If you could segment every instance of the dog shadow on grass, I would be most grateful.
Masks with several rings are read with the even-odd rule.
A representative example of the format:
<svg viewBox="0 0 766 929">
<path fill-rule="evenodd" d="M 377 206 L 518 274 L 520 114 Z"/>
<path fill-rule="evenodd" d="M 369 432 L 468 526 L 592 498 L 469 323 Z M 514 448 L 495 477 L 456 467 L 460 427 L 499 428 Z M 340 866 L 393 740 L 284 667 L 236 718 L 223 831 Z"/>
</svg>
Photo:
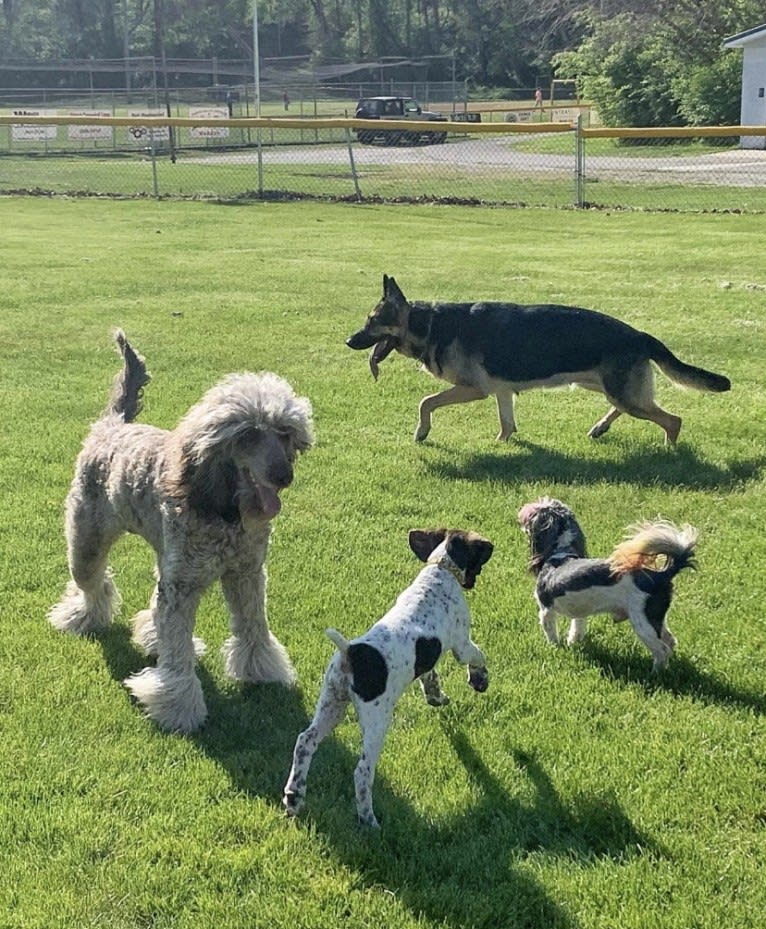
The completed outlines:
<svg viewBox="0 0 766 929">
<path fill-rule="evenodd" d="M 477 799 L 461 811 L 439 820 L 420 814 L 407 799 L 378 777 L 375 784 L 375 807 L 381 821 L 379 834 L 353 825 L 353 768 L 357 760 L 336 747 L 322 759 L 318 756 L 314 764 L 324 769 L 329 795 L 310 782 L 305 820 L 330 841 L 343 863 L 356 872 L 366 890 L 383 888 L 414 913 L 442 926 L 513 927 L 520 929 L 575 929 L 578 921 L 535 879 L 535 866 L 559 858 L 583 868 L 607 859 L 624 863 L 642 855 L 661 856 L 661 850 L 637 831 L 615 800 L 607 796 L 578 798 L 572 805 L 563 802 L 541 762 L 519 750 L 510 750 L 517 769 L 511 775 L 518 788 L 513 794 L 490 770 L 463 731 L 454 710 L 440 711 L 433 724 L 440 733 L 414 763 L 427 765 L 430 750 L 454 754 L 454 762 L 466 771 Z M 438 796 L 441 787 L 435 778 L 432 791 Z"/>
<path fill-rule="evenodd" d="M 515 437 L 509 444 L 490 452 L 457 453 L 451 448 L 432 447 L 432 453 L 425 461 L 425 466 L 441 479 L 463 479 L 513 484 L 549 480 L 564 484 L 591 484 L 620 481 L 633 484 L 675 488 L 680 486 L 695 489 L 723 491 L 760 479 L 766 465 L 766 456 L 732 462 L 724 467 L 702 459 L 691 447 L 682 445 L 674 449 L 660 447 L 630 451 L 612 460 L 593 459 L 560 453 L 550 446 L 543 446 Z"/>
<path fill-rule="evenodd" d="M 519 749 L 512 749 L 514 794 L 490 770 L 463 731 L 456 706 L 433 714 L 434 735 L 424 752 L 412 763 L 427 764 L 429 751 L 450 752 L 467 773 L 475 800 L 464 810 L 438 821 L 421 813 L 378 772 L 374 786 L 375 806 L 383 828 L 374 831 L 356 822 L 353 777 L 358 757 L 332 735 L 321 744 L 311 769 L 305 812 L 285 828 L 307 829 L 307 842 L 315 831 L 329 843 L 340 861 L 355 874 L 354 889 L 389 894 L 416 916 L 447 927 L 486 927 L 513 926 L 517 929 L 577 929 L 577 922 L 550 894 L 533 874 L 535 862 L 559 857 L 585 867 L 606 859 L 622 863 L 643 855 L 660 856 L 665 852 L 637 830 L 612 796 L 585 796 L 564 803 L 541 763 Z M 295 739 L 310 721 L 301 690 L 272 685 L 219 687 L 202 663 L 198 668 L 209 712 L 208 722 L 188 739 L 221 767 L 239 791 L 272 804 L 281 813 L 281 793 L 289 771 Z M 118 623 L 99 639 L 112 676 L 120 681 L 146 664 L 146 658 L 130 640 L 130 629 Z M 435 778 L 432 789 L 438 794 L 440 787 Z"/>
<path fill-rule="evenodd" d="M 254 795 L 271 797 L 287 778 L 295 737 L 309 722 L 299 689 L 274 684 L 242 685 L 232 681 L 221 687 L 205 666 L 205 662 L 216 663 L 221 658 L 213 652 L 197 665 L 196 672 L 201 682 L 209 715 L 203 728 L 187 737 L 225 768 L 236 783 Z M 130 675 L 154 664 L 132 641 L 130 627 L 119 621 L 98 637 L 111 677 L 121 682 Z M 133 701 L 126 688 L 125 699 Z M 139 705 L 135 703 L 136 713 L 140 712 Z"/>
<path fill-rule="evenodd" d="M 682 655 L 674 655 L 663 670 L 656 674 L 648 673 L 648 661 L 640 654 L 616 654 L 610 651 L 591 638 L 587 638 L 577 645 L 585 660 L 598 667 L 605 678 L 625 685 L 640 686 L 648 693 L 664 691 L 679 697 L 690 697 L 707 704 L 743 708 L 762 715 L 766 713 L 766 694 L 736 687 L 713 675 L 700 670 L 687 658 Z"/>
</svg>

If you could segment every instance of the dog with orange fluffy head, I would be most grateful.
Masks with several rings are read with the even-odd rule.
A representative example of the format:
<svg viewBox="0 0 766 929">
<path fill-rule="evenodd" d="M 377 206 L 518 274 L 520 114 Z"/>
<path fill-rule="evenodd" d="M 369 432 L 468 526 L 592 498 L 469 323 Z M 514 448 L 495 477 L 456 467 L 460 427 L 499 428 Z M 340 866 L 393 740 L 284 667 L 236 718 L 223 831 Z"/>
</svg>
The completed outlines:
<svg viewBox="0 0 766 929">
<path fill-rule="evenodd" d="M 570 645 L 583 638 L 587 630 L 587 617 L 600 613 L 611 614 L 615 621 L 629 620 L 637 636 L 653 655 L 653 670 L 662 669 L 675 648 L 676 640 L 666 625 L 666 616 L 672 601 L 674 577 L 683 569 L 696 567 L 694 559 L 697 531 L 688 525 L 679 528 L 665 520 L 640 523 L 630 528 L 628 537 L 605 559 L 592 559 L 587 556 L 585 537 L 571 509 L 558 500 L 545 497 L 522 507 L 517 517 L 529 541 L 530 553 L 529 569 L 536 576 L 535 599 L 538 605 L 540 626 L 550 644 L 559 644 L 557 616 L 567 616 L 571 621 L 566 642 Z"/>
</svg>

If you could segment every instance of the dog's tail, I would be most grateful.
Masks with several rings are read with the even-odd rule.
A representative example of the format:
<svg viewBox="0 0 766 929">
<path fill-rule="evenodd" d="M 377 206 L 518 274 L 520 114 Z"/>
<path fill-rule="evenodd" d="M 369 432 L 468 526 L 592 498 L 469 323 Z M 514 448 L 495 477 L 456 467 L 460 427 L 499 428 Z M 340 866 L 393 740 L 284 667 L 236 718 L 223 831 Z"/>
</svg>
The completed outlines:
<svg viewBox="0 0 766 929">
<path fill-rule="evenodd" d="M 122 329 L 117 329 L 114 334 L 114 338 L 123 360 L 123 368 L 116 376 L 113 382 L 108 406 L 104 412 L 103 416 L 120 416 L 126 424 L 136 418 L 142 407 L 143 388 L 151 379 L 144 359 L 129 343 Z"/>
<path fill-rule="evenodd" d="M 336 646 L 341 655 L 345 656 L 348 651 L 350 643 L 336 630 L 332 628 L 328 628 L 325 633 Z"/>
<path fill-rule="evenodd" d="M 621 575 L 643 571 L 647 571 L 662 575 L 663 579 L 668 581 L 685 568 L 696 568 L 695 549 L 698 534 L 696 529 L 686 524 L 680 528 L 665 520 L 642 522 L 631 527 L 627 531 L 632 534 L 614 550 L 608 560 L 614 574 Z"/>
<path fill-rule="evenodd" d="M 728 377 L 682 362 L 659 340 L 645 333 L 650 358 L 657 364 L 665 375 L 680 386 L 703 391 L 716 392 L 724 392 L 730 390 L 731 383 Z"/>
</svg>

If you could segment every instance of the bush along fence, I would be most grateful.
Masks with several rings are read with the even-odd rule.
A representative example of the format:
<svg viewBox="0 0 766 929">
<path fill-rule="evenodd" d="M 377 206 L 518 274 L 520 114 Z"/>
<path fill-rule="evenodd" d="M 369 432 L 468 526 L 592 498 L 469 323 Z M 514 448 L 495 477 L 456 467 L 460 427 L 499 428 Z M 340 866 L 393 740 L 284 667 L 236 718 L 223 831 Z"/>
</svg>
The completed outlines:
<svg viewBox="0 0 766 929">
<path fill-rule="evenodd" d="M 223 199 L 285 199 L 306 197 L 326 199 L 484 203 L 498 205 L 697 211 L 766 211 L 766 126 L 624 129 L 585 127 L 575 107 L 570 120 L 505 123 L 468 122 L 451 116 L 443 121 L 326 118 L 225 118 L 205 108 L 190 108 L 190 116 L 172 118 L 137 111 L 120 117 L 17 111 L 0 115 L 0 193 L 99 196 L 134 196 Z M 566 109 L 551 115 L 567 116 Z"/>
</svg>

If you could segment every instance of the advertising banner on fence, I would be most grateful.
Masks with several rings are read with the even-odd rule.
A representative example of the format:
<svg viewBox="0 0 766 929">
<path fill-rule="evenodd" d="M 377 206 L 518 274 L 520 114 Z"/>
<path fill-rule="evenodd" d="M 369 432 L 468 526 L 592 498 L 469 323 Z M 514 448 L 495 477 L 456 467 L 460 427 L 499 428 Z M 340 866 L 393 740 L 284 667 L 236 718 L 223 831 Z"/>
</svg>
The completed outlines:
<svg viewBox="0 0 766 929">
<path fill-rule="evenodd" d="M 69 140 L 84 141 L 104 140 L 111 141 L 113 137 L 113 126 L 91 125 L 72 125 L 67 127 Z M 113 115 L 111 111 L 105 110 L 97 110 L 72 109 L 66 111 L 65 115 L 93 117 L 110 117 Z"/>
<path fill-rule="evenodd" d="M 11 141 L 32 142 L 38 142 L 57 139 L 58 126 L 12 124 L 11 131 Z M 11 111 L 13 116 L 57 116 L 57 111 L 53 109 L 15 108 Z"/>
<path fill-rule="evenodd" d="M 229 118 L 228 107 L 209 107 L 189 107 L 189 118 L 209 120 L 224 119 Z M 199 139 L 216 139 L 229 137 L 229 128 L 224 126 L 211 126 L 190 127 L 189 133 L 192 138 Z"/>
<path fill-rule="evenodd" d="M 128 127 L 129 137 L 134 141 L 140 144 L 150 141 L 169 141 L 169 129 L 167 126 L 159 127 L 148 127 L 138 124 Z M 128 117 L 138 119 L 150 117 L 162 117 L 167 115 L 166 111 L 161 108 L 149 108 L 140 110 L 128 110 Z"/>
<path fill-rule="evenodd" d="M 576 123 L 580 113 L 579 109 L 575 107 L 560 107 L 551 109 L 551 122 L 572 123 Z"/>
</svg>

